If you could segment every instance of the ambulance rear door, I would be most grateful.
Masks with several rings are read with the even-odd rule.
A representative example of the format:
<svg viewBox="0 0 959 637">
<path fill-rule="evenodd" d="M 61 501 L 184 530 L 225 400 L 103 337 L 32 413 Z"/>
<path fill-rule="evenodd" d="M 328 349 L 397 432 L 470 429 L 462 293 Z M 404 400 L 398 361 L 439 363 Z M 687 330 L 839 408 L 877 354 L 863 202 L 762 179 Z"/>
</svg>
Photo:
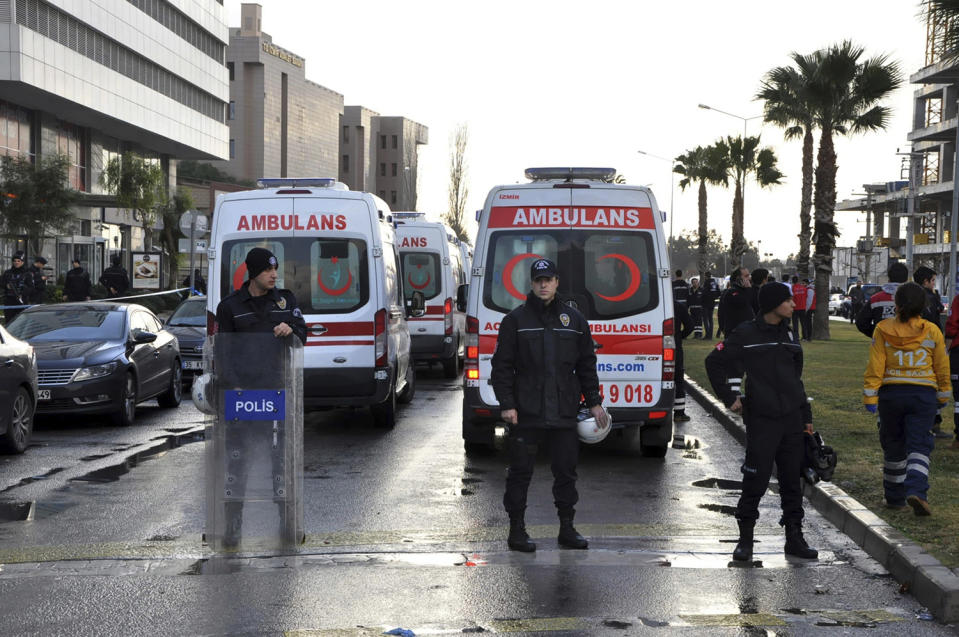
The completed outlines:
<svg viewBox="0 0 959 637">
<path fill-rule="evenodd" d="M 444 281 L 447 279 L 448 259 L 444 259 L 445 232 L 439 224 L 413 223 L 398 225 L 397 230 L 397 242 L 400 254 L 404 292 L 407 302 L 417 290 L 424 295 L 426 306 L 424 315 L 420 317 L 411 317 L 407 319 L 413 339 L 412 348 L 414 353 L 421 352 L 423 340 L 416 337 L 431 337 L 433 349 L 442 349 L 442 339 L 444 335 L 445 311 Z"/>
</svg>

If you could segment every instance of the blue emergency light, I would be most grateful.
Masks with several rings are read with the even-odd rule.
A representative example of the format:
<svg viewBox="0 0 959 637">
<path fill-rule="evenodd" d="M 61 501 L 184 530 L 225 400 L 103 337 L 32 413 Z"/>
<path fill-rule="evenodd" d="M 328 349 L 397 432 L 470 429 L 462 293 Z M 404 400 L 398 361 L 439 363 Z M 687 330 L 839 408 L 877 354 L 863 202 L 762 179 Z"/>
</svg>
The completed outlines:
<svg viewBox="0 0 959 637">
<path fill-rule="evenodd" d="M 601 181 L 609 181 L 613 179 L 616 174 L 615 168 L 579 167 L 535 167 L 525 169 L 525 177 L 533 181 L 556 180 L 561 180 L 570 181 L 575 179 Z"/>
<path fill-rule="evenodd" d="M 306 187 L 333 187 L 338 181 L 332 178 L 262 178 L 257 180 L 257 186 L 262 189 L 267 188 Z"/>
</svg>

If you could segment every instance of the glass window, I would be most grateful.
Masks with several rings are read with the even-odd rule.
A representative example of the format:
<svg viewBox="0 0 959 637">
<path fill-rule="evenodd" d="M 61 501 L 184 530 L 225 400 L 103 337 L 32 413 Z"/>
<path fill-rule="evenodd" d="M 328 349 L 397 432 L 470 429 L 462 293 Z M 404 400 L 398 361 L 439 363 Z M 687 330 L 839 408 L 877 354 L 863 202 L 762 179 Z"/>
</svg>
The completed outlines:
<svg viewBox="0 0 959 637">
<path fill-rule="evenodd" d="M 231 61 L 226 63 L 228 69 L 229 77 L 229 81 L 235 81 L 235 69 L 234 62 Z"/>
<path fill-rule="evenodd" d="M 396 135 L 392 135 L 391 144 L 392 149 L 397 149 L 398 147 L 398 136 Z"/>
<path fill-rule="evenodd" d="M 365 304 L 369 295 L 367 256 L 366 242 L 359 239 L 320 238 L 312 240 L 309 251 L 310 301 L 308 310 L 313 313 L 336 312 L 351 311 Z"/>
<path fill-rule="evenodd" d="M 125 340 L 124 328 L 126 311 L 114 311 L 79 310 L 72 308 L 68 310 L 47 310 L 21 313 L 6 329 L 17 338 L 29 341 L 76 341 Z"/>
<path fill-rule="evenodd" d="M 386 163 L 381 162 L 380 165 L 380 176 L 386 177 Z"/>
<path fill-rule="evenodd" d="M 402 251 L 401 255 L 402 259 L 402 271 L 404 275 L 404 295 L 406 299 L 412 298 L 413 292 L 418 291 L 422 292 L 426 299 L 432 299 L 440 294 L 442 283 L 440 264 L 440 255 L 436 253 L 420 252 L 410 252 Z"/>
<path fill-rule="evenodd" d="M 649 233 L 628 233 L 600 232 L 590 234 L 583 243 L 584 285 L 590 305 L 591 317 L 609 319 L 645 312 L 655 306 L 658 300 L 652 242 Z"/>
<path fill-rule="evenodd" d="M 278 260 L 279 268 L 276 288 L 286 288 L 285 281 L 285 271 L 292 265 L 287 263 L 287 253 L 285 244 L 279 240 L 253 240 L 249 241 L 240 241 L 224 242 L 224 252 L 229 257 L 224 260 L 221 273 L 221 299 L 234 291 L 240 289 L 247 280 L 246 255 L 254 247 L 263 247 L 272 252 Z"/>
<path fill-rule="evenodd" d="M 347 143 L 349 142 L 349 126 L 343 126 L 343 141 Z"/>
<path fill-rule="evenodd" d="M 228 120 L 234 120 L 235 118 L 236 105 L 235 100 L 230 100 L 228 110 Z"/>
<path fill-rule="evenodd" d="M 342 172 L 344 173 L 348 173 L 349 171 L 349 156 L 347 155 L 342 155 Z"/>
<path fill-rule="evenodd" d="M 556 261 L 561 271 L 563 266 L 558 259 L 561 231 L 543 232 L 499 232 L 492 235 L 488 269 L 491 275 L 485 278 L 484 303 L 489 307 L 505 312 L 510 311 L 524 302 L 530 289 L 529 270 L 533 259 L 546 258 Z M 565 278 L 561 272 L 560 281 L 562 286 Z"/>
<path fill-rule="evenodd" d="M 395 249 L 393 245 L 388 243 L 383 243 L 383 258 L 386 280 L 387 295 L 391 305 L 399 305 L 398 290 L 398 274 L 401 270 Z"/>
<path fill-rule="evenodd" d="M 380 145 L 382 149 L 386 149 L 387 147 L 387 140 L 386 135 L 380 135 Z"/>
<path fill-rule="evenodd" d="M 230 160 L 235 159 L 235 139 L 230 139 L 229 142 L 229 156 Z"/>
<path fill-rule="evenodd" d="M 195 301 L 191 300 L 187 301 L 179 305 L 170 317 L 168 321 L 168 326 L 183 326 L 206 327 L 206 301 L 205 297 Z"/>
<path fill-rule="evenodd" d="M 391 166 L 392 175 L 390 176 L 396 177 L 397 175 L 397 163 L 392 163 Z"/>
</svg>

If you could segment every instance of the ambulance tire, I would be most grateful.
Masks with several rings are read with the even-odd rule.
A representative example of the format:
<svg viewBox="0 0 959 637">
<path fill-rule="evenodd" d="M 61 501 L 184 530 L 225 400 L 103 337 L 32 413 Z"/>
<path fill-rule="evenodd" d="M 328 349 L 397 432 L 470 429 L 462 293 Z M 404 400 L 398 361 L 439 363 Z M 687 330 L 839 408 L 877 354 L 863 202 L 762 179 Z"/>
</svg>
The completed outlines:
<svg viewBox="0 0 959 637">
<path fill-rule="evenodd" d="M 378 428 L 391 429 L 395 427 L 396 421 L 397 399 L 395 392 L 391 390 L 388 399 L 381 404 L 371 406 L 371 410 L 374 426 Z"/>
<path fill-rule="evenodd" d="M 406 386 L 397 399 L 397 402 L 401 404 L 409 404 L 414 398 L 416 387 L 416 374 L 413 361 L 411 359 L 407 372 Z"/>
<path fill-rule="evenodd" d="M 495 433 L 493 427 L 480 427 L 473 425 L 471 421 L 464 420 L 462 425 L 464 444 L 464 451 L 468 457 L 483 457 L 492 455 L 496 452 L 495 441 Z"/>
<path fill-rule="evenodd" d="M 620 451 L 630 456 L 639 456 L 655 458 L 665 458 L 669 443 L 662 440 L 662 432 L 660 427 L 655 426 L 641 427 L 633 425 L 623 429 L 619 437 L 609 436 L 606 440 L 615 440 L 619 442 Z"/>
<path fill-rule="evenodd" d="M 459 371 L 458 355 L 454 353 L 452 357 L 441 361 L 445 378 L 450 379 L 454 379 L 458 377 Z"/>
<path fill-rule="evenodd" d="M 640 433 L 640 452 L 643 457 L 654 458 L 664 458 L 671 443 L 672 433 L 672 427 L 666 424 L 657 426 L 651 426 L 643 428 Z M 663 438 L 667 433 L 669 439 Z"/>
</svg>

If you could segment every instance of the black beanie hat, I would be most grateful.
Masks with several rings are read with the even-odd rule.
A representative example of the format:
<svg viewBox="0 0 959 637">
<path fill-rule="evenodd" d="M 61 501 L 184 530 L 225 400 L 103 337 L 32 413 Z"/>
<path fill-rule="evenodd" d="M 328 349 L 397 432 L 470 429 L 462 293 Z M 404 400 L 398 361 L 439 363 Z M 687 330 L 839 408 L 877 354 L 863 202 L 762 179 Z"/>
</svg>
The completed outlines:
<svg viewBox="0 0 959 637">
<path fill-rule="evenodd" d="M 245 259 L 245 263 L 247 268 L 248 278 L 252 279 L 270 267 L 277 267 L 278 263 L 276 257 L 267 249 L 259 247 L 254 247 L 248 253 Z"/>
<path fill-rule="evenodd" d="M 784 283 L 780 282 L 774 282 L 763 285 L 759 290 L 758 297 L 760 312 L 764 314 L 770 312 L 785 301 L 793 296 L 790 287 Z"/>
</svg>

